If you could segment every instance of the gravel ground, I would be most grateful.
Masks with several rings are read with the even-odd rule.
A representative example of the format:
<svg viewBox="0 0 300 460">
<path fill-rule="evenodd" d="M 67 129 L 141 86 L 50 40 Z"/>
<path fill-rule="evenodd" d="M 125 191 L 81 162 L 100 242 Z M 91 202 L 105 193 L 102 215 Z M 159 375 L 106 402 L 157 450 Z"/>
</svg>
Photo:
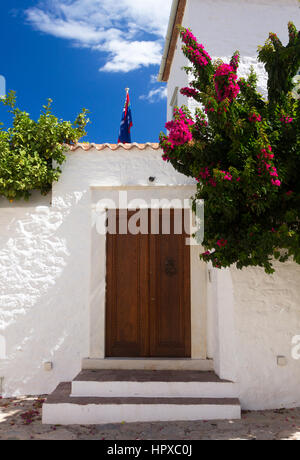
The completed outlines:
<svg viewBox="0 0 300 460">
<path fill-rule="evenodd" d="M 283 409 L 273 411 L 251 412 L 244 412 L 241 421 L 223 421 L 173 422 L 122 424 L 90 426 L 61 426 L 41 425 L 41 411 L 43 399 L 30 397 L 18 399 L 0 399 L 0 440 L 300 440 L 300 409 L 288 410 Z"/>
</svg>

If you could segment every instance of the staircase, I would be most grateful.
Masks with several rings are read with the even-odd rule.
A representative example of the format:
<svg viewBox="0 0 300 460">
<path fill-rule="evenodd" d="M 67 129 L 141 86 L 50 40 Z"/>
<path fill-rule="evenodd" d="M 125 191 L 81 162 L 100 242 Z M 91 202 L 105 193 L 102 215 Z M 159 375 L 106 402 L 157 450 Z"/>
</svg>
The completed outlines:
<svg viewBox="0 0 300 460">
<path fill-rule="evenodd" d="M 239 419 L 241 415 L 240 403 L 237 397 L 237 389 L 234 383 L 220 379 L 212 372 L 207 372 L 191 370 L 178 371 L 170 370 L 115 370 L 104 369 L 100 370 L 84 370 L 70 383 L 61 383 L 53 393 L 49 395 L 43 406 L 43 424 L 49 424 L 68 425 L 73 424 L 92 425 L 109 423 L 134 422 L 176 421 Z"/>
</svg>

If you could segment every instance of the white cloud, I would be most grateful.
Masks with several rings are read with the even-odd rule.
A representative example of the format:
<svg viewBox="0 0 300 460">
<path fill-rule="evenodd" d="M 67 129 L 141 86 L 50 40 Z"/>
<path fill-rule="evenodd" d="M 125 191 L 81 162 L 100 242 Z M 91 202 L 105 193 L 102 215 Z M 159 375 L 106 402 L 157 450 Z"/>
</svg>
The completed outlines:
<svg viewBox="0 0 300 460">
<path fill-rule="evenodd" d="M 152 84 L 153 84 L 157 83 L 158 79 L 158 74 L 153 74 L 152 76 L 151 74 L 150 81 Z"/>
<path fill-rule="evenodd" d="M 166 97 L 167 99 L 167 87 L 165 86 L 158 87 L 160 88 L 150 90 L 148 94 L 140 96 L 140 99 L 145 100 L 146 100 L 151 103 L 154 103 L 165 99 Z"/>
<path fill-rule="evenodd" d="M 148 66 L 154 64 L 159 64 L 161 59 L 161 48 L 160 44 L 155 42 L 139 41 L 128 42 L 121 40 L 114 40 L 108 43 L 108 49 L 110 53 L 110 57 L 104 67 L 99 70 L 116 72 L 120 71 L 127 72 L 144 66 Z"/>
<path fill-rule="evenodd" d="M 27 19 L 37 30 L 64 39 L 70 40 L 72 44 L 90 48 L 102 52 L 106 57 L 106 64 L 99 70 L 111 72 L 126 72 L 146 66 L 159 64 L 171 6 L 171 0 L 48 0 L 39 2 L 36 7 L 30 8 L 25 11 Z"/>
</svg>

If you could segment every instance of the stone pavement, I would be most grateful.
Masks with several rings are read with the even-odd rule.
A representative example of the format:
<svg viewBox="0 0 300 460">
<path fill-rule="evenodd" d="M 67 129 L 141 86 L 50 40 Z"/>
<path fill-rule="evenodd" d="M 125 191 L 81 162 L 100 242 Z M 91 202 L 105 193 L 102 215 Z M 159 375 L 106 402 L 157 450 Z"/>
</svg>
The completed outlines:
<svg viewBox="0 0 300 460">
<path fill-rule="evenodd" d="M 59 426 L 41 425 L 41 410 L 43 399 L 30 397 L 18 399 L 0 399 L 0 440 L 277 440 L 281 439 L 290 440 L 300 440 L 300 409 L 288 410 L 283 409 L 273 411 L 251 412 L 244 412 L 241 421 L 209 421 L 187 422 L 170 422 L 123 424 L 91 426 Z"/>
</svg>

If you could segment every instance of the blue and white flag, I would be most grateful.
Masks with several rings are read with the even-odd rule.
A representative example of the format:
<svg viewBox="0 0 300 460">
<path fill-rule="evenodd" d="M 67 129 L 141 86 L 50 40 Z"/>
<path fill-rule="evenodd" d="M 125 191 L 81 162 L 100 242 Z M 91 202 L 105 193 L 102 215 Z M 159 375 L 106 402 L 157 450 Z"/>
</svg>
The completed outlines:
<svg viewBox="0 0 300 460">
<path fill-rule="evenodd" d="M 131 107 L 129 95 L 129 94 L 128 90 L 127 93 L 125 105 L 123 111 L 119 134 L 118 143 L 131 143 L 131 127 L 133 126 L 132 119 Z"/>
</svg>

